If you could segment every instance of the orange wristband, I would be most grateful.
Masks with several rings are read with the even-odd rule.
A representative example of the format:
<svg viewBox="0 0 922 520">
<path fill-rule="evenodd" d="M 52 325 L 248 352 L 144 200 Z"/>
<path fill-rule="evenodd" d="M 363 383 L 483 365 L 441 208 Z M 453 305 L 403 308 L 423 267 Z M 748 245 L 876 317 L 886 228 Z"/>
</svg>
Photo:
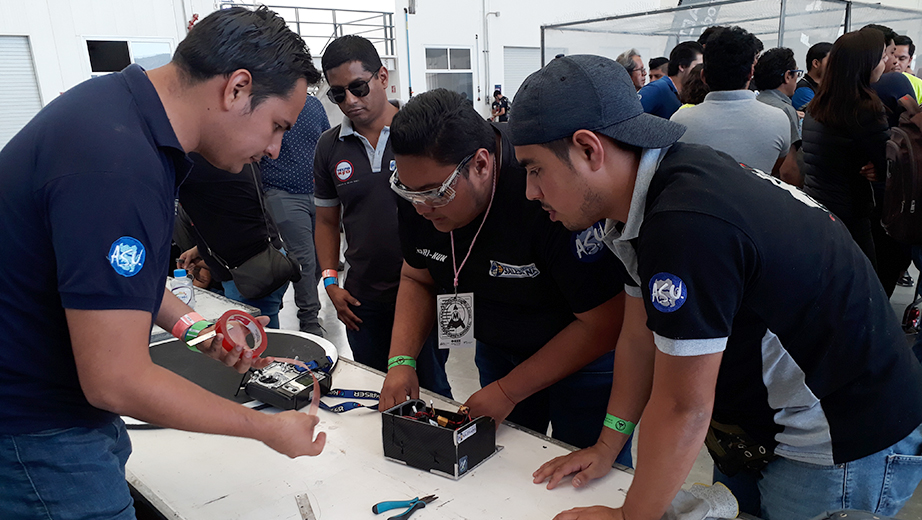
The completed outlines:
<svg viewBox="0 0 922 520">
<path fill-rule="evenodd" d="M 184 335 L 187 329 L 195 323 L 199 321 L 203 321 L 205 319 L 198 313 L 193 311 L 183 316 L 176 322 L 172 328 L 171 334 L 178 339 L 184 339 Z"/>
</svg>

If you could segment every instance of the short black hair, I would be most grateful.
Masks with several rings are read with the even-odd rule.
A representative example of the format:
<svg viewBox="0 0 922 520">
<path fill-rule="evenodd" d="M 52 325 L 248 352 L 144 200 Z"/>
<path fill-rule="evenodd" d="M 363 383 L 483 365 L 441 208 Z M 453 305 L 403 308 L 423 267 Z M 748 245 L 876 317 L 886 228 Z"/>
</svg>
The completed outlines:
<svg viewBox="0 0 922 520">
<path fill-rule="evenodd" d="M 658 68 L 669 63 L 669 59 L 666 57 L 656 57 L 650 59 L 648 63 L 649 70 L 659 69 Z"/>
<path fill-rule="evenodd" d="M 869 24 L 865 26 L 860 30 L 868 29 L 872 29 L 880 31 L 883 34 L 885 42 L 885 46 L 889 46 L 890 44 L 894 43 L 895 39 L 898 35 L 894 30 L 889 27 L 883 25 L 877 24 Z"/>
<path fill-rule="evenodd" d="M 460 93 L 440 88 L 415 96 L 403 106 L 393 118 L 390 128 L 390 143 L 395 154 L 428 157 L 441 164 L 455 165 L 480 148 L 484 148 L 491 153 L 495 153 L 495 134 L 492 127 Z"/>
<path fill-rule="evenodd" d="M 680 67 L 687 68 L 691 63 L 695 61 L 698 55 L 703 54 L 704 49 L 698 42 L 686 41 L 678 44 L 670 53 L 667 71 L 667 76 L 674 76 L 678 75 L 680 71 Z"/>
<path fill-rule="evenodd" d="M 332 69 L 336 68 L 345 63 L 355 61 L 360 61 L 365 71 L 372 73 L 378 72 L 383 65 L 377 50 L 371 41 L 358 35 L 345 35 L 331 42 L 324 51 L 321 62 L 322 69 L 325 75 Z"/>
<path fill-rule="evenodd" d="M 807 73 L 811 71 L 813 67 L 813 60 L 822 61 L 828 55 L 834 45 L 829 42 L 821 42 L 811 46 L 807 53 L 806 58 L 807 61 L 806 66 Z"/>
<path fill-rule="evenodd" d="M 698 38 L 697 43 L 703 47 L 705 47 L 710 37 L 716 33 L 724 29 L 726 26 L 710 26 L 704 30 Z"/>
<path fill-rule="evenodd" d="M 497 96 L 502 94 L 500 90 L 498 89 L 493 92 L 493 97 L 495 98 Z"/>
<path fill-rule="evenodd" d="M 285 21 L 279 15 L 263 6 L 255 10 L 238 7 L 218 10 L 207 16 L 195 25 L 178 45 L 171 61 L 178 69 L 185 82 L 195 84 L 218 76 L 229 77 L 235 70 L 244 69 L 252 75 L 251 110 L 267 98 L 273 96 L 286 97 L 290 94 L 298 79 L 305 78 L 309 85 L 319 82 L 322 77 L 313 64 L 309 50 L 300 36 L 290 30 Z"/>
<path fill-rule="evenodd" d="M 572 136 L 562 138 L 540 144 L 543 147 L 552 151 L 557 158 L 563 163 L 570 168 L 572 168 L 572 162 L 569 155 L 570 150 L 570 146 L 572 142 Z"/>
<path fill-rule="evenodd" d="M 791 70 L 795 70 L 797 66 L 793 50 L 786 48 L 781 47 L 771 49 L 763 53 L 759 58 L 754 70 L 753 79 L 756 87 L 760 90 L 768 90 L 778 88 L 784 81 L 786 73 Z"/>
<path fill-rule="evenodd" d="M 904 45 L 908 45 L 908 50 L 911 58 L 915 53 L 915 46 L 912 39 L 906 35 L 897 35 L 894 40 L 894 45 L 900 46 Z"/>
<path fill-rule="evenodd" d="M 711 92 L 743 89 L 749 79 L 756 56 L 759 51 L 760 42 L 756 37 L 741 27 L 733 26 L 717 32 L 709 39 L 704 51 L 704 69 L 705 79 Z"/>
</svg>

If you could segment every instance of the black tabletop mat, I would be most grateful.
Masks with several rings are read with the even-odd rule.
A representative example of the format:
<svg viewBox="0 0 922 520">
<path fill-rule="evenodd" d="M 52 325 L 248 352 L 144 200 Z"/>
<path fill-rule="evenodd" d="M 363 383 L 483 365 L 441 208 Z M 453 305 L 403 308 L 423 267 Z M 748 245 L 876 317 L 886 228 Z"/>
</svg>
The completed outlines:
<svg viewBox="0 0 922 520">
<path fill-rule="evenodd" d="M 213 359 L 198 353 L 190 351 L 184 342 L 173 340 L 150 348 L 150 354 L 153 362 L 170 370 L 179 375 L 220 396 L 243 403 L 252 400 L 242 391 L 235 397 L 243 375 Z M 268 346 L 263 356 L 270 356 L 294 358 L 296 356 L 306 362 L 325 359 L 326 353 L 322 347 L 309 339 L 283 331 L 267 330 L 268 338 Z"/>
</svg>

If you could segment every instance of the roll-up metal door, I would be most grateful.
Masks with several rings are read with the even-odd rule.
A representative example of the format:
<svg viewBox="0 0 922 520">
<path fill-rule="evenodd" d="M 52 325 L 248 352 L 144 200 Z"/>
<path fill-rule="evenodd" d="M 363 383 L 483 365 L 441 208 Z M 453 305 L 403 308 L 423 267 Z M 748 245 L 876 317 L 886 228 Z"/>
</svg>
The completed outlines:
<svg viewBox="0 0 922 520">
<path fill-rule="evenodd" d="M 510 99 L 510 103 L 514 98 L 515 94 L 523 81 L 532 73 L 541 68 L 540 57 L 540 48 L 534 47 L 504 47 L 504 74 L 503 95 Z M 487 94 L 492 97 L 492 91 Z"/>
<path fill-rule="evenodd" d="M 24 36 L 0 36 L 0 147 L 3 147 L 42 107 L 41 99 L 36 77 L 28 38 Z"/>
</svg>

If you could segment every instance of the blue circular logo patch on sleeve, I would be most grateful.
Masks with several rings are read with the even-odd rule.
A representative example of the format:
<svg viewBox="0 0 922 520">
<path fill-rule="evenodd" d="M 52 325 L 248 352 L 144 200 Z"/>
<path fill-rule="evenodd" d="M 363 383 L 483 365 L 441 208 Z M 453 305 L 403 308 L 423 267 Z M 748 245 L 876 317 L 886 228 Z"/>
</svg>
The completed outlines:
<svg viewBox="0 0 922 520">
<path fill-rule="evenodd" d="M 682 307 L 687 298 L 687 288 L 685 284 L 678 276 L 665 272 L 661 272 L 652 277 L 649 285 L 651 296 L 651 300 L 654 307 L 661 312 L 670 313 L 675 311 Z"/>
<path fill-rule="evenodd" d="M 594 262 L 603 257 L 602 253 L 607 246 L 603 243 L 605 224 L 603 219 L 584 231 L 572 233 L 571 251 L 578 260 L 585 263 L 589 263 Z"/>
<path fill-rule="evenodd" d="M 113 242 L 108 255 L 108 259 L 112 267 L 117 274 L 126 277 L 132 277 L 140 272 L 144 264 L 146 257 L 146 252 L 142 243 L 133 237 L 123 236 Z"/>
</svg>

